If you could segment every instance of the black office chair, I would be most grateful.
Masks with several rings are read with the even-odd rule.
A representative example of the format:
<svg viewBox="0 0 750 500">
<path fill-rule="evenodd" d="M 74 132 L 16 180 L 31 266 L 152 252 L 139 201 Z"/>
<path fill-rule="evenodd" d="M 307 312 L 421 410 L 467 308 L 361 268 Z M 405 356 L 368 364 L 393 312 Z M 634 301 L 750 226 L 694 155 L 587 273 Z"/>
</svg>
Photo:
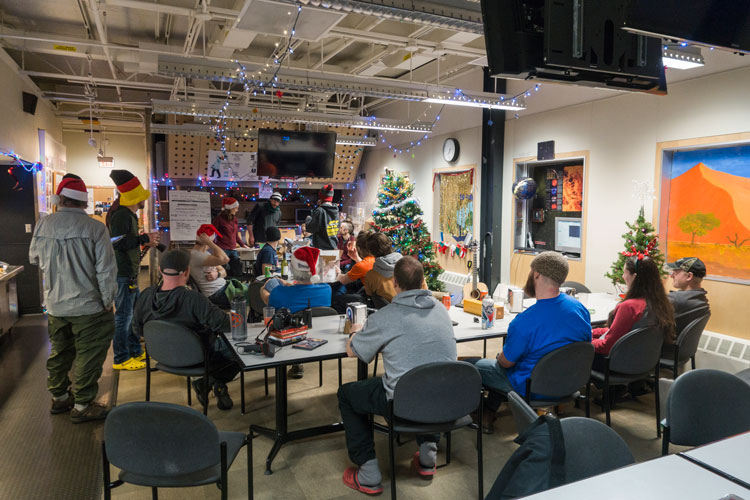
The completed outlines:
<svg viewBox="0 0 750 500">
<path fill-rule="evenodd" d="M 482 408 L 481 387 L 481 376 L 474 366 L 468 363 L 455 361 L 453 362 L 436 362 L 417 367 L 409 371 L 400 378 L 390 402 L 387 418 L 388 423 L 391 488 L 392 499 L 396 500 L 396 473 L 394 447 L 397 433 L 429 434 L 446 433 L 446 465 L 450 463 L 450 431 L 471 425 L 472 420 L 469 414 L 477 409 L 481 419 Z M 481 420 L 477 430 L 477 445 L 478 498 L 483 500 L 483 469 Z"/>
<path fill-rule="evenodd" d="M 574 288 L 576 291 L 576 293 L 591 293 L 590 289 L 587 288 L 584 284 L 574 281 L 566 281 L 560 286 L 565 287 Z"/>
<path fill-rule="evenodd" d="M 247 468 L 248 498 L 252 499 L 252 481 L 251 442 L 248 435 L 242 433 L 218 431 L 210 420 L 193 409 L 167 403 L 149 402 L 131 402 L 113 408 L 106 419 L 102 447 L 104 499 L 111 500 L 111 489 L 126 483 L 152 487 L 152 499 L 158 499 L 158 488 L 170 487 L 190 487 L 216 483 L 221 490 L 221 499 L 226 500 L 228 496 L 228 470 L 243 446 L 248 445 L 248 464 Z M 110 472 L 110 463 L 120 469 L 117 481 L 111 483 Z"/>
<path fill-rule="evenodd" d="M 667 399 L 662 446 L 662 456 L 668 453 L 670 443 L 685 446 L 699 446 L 750 430 L 750 385 L 735 375 L 713 369 L 699 369 L 686 372 L 674 381 Z"/>
<path fill-rule="evenodd" d="M 191 377 L 202 376 L 205 380 L 203 399 L 205 403 L 203 410 L 204 415 L 207 415 L 208 396 L 209 386 L 209 358 L 207 346 L 204 345 L 197 333 L 180 325 L 164 320 L 154 320 L 147 322 L 144 326 L 144 334 L 146 350 L 146 393 L 145 400 L 150 402 L 151 375 L 153 371 L 159 371 L 187 377 L 187 393 L 188 405 L 192 405 L 191 390 Z M 156 361 L 156 366 L 152 369 L 150 361 L 153 357 Z"/>
<path fill-rule="evenodd" d="M 661 436 L 658 377 L 660 354 L 664 336 L 662 329 L 656 326 L 649 326 L 633 330 L 622 337 L 614 344 L 608 356 L 604 357 L 605 369 L 602 373 L 592 369 L 590 379 L 586 385 L 586 416 L 590 417 L 589 404 L 591 382 L 595 380 L 603 384 L 603 404 L 606 415 L 606 425 L 611 426 L 610 415 L 611 404 L 610 399 L 610 387 L 618 385 L 626 385 L 633 382 L 651 378 L 651 369 L 653 371 L 657 437 Z"/>
<path fill-rule="evenodd" d="M 679 372 L 679 368 L 685 365 L 690 359 L 692 369 L 695 370 L 695 355 L 696 355 L 700 338 L 710 317 L 710 312 L 691 321 L 679 334 L 673 346 L 673 350 L 670 354 L 670 357 L 662 357 L 660 360 L 660 366 L 672 370 L 673 379 L 677 379 Z M 663 351 L 669 349 L 669 346 L 664 346 Z"/>
<path fill-rule="evenodd" d="M 554 406 L 567 402 L 576 401 L 580 396 L 579 389 L 585 386 L 589 378 L 595 351 L 591 341 L 570 343 L 548 353 L 539 360 L 526 382 L 526 401 L 532 408 L 540 408 Z M 532 394 L 544 395 L 546 398 L 532 398 Z M 586 402 L 587 408 L 589 404 L 587 397 Z"/>
</svg>

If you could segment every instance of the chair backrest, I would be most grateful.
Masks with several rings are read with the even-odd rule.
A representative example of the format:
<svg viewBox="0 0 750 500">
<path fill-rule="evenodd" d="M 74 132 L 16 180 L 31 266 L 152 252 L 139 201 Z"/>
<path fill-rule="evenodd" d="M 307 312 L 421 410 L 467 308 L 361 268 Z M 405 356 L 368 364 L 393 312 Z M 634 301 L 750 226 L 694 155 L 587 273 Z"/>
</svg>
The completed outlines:
<svg viewBox="0 0 750 500">
<path fill-rule="evenodd" d="M 371 297 L 373 306 L 374 308 L 379 310 L 388 305 L 389 305 L 389 302 L 384 298 L 374 293 Z"/>
<path fill-rule="evenodd" d="M 591 342 L 576 342 L 565 345 L 548 353 L 539 360 L 532 372 L 527 386 L 533 394 L 538 394 L 554 398 L 569 396 L 574 393 L 586 384 L 590 376 L 595 350 Z"/>
<path fill-rule="evenodd" d="M 735 376 L 739 378 L 750 385 L 750 368 L 749 368 L 736 373 L 735 372 Z"/>
<path fill-rule="evenodd" d="M 523 433 L 538 417 L 536 411 L 528 405 L 522 397 L 513 390 L 506 395 L 508 400 L 513 418 L 519 435 Z"/>
<path fill-rule="evenodd" d="M 591 293 L 590 289 L 587 288 L 584 284 L 574 281 L 566 281 L 560 286 L 565 287 L 574 288 L 576 291 L 576 293 Z"/>
<path fill-rule="evenodd" d="M 167 403 L 155 402 L 132 402 L 117 406 L 110 411 L 104 426 L 104 439 L 108 461 L 123 471 L 151 476 L 164 477 L 171 477 L 189 474 L 206 469 L 219 463 L 220 459 L 219 433 L 213 423 L 205 416 L 191 408 Z"/>
<path fill-rule="evenodd" d="M 691 321 L 679 334 L 675 342 L 679 347 L 679 355 L 678 364 L 682 364 L 695 355 L 697 351 L 700 338 L 710 318 L 710 312 Z"/>
<path fill-rule="evenodd" d="M 654 369 L 660 357 L 664 336 L 663 330 L 657 326 L 650 326 L 633 330 L 622 337 L 615 343 L 610 352 L 610 370 L 627 375 L 636 375 L 646 373 Z"/>
<path fill-rule="evenodd" d="M 175 367 L 186 367 L 204 363 L 204 349 L 201 341 L 197 333 L 180 325 L 164 320 L 153 320 L 146 323 L 144 327 L 144 336 L 148 355 L 164 365 Z"/>
<path fill-rule="evenodd" d="M 676 330 L 678 335 L 694 320 L 702 317 L 707 314 L 710 315 L 710 308 L 706 303 L 706 305 L 694 308 L 675 315 Z"/>
<path fill-rule="evenodd" d="M 264 281 L 253 281 L 248 287 L 248 291 L 249 303 L 251 310 L 261 315 L 263 314 L 263 308 L 267 306 L 263 301 L 260 293 L 265 283 Z"/>
<path fill-rule="evenodd" d="M 481 391 L 481 376 L 475 367 L 469 363 L 457 361 L 435 362 L 419 366 L 410 370 L 400 378 L 394 390 L 393 403 L 394 416 L 401 419 L 422 423 L 443 423 L 452 421 L 467 415 L 479 407 Z"/>
<path fill-rule="evenodd" d="M 565 444 L 565 482 L 569 483 L 611 471 L 634 463 L 634 458 L 625 441 L 612 429 L 603 423 L 597 420 L 581 417 L 568 417 L 560 420 Z"/>
<path fill-rule="evenodd" d="M 312 317 L 319 317 L 326 316 L 337 315 L 338 313 L 334 308 L 325 306 L 311 307 Z"/>
<path fill-rule="evenodd" d="M 750 385 L 734 375 L 721 371 L 709 369 L 697 369 L 685 373 L 676 379 L 667 398 L 666 418 L 670 431 L 670 442 L 679 445 L 698 446 L 750 430 Z"/>
</svg>

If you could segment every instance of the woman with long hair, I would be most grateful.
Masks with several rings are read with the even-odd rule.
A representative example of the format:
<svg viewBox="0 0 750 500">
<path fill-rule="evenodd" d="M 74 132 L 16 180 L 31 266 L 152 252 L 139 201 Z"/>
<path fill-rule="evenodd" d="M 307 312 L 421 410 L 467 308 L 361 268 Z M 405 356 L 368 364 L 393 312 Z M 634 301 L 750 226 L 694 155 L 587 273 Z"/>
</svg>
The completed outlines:
<svg viewBox="0 0 750 500">
<path fill-rule="evenodd" d="M 216 243 L 225 253 L 229 257 L 230 261 L 227 267 L 227 271 L 230 276 L 238 276 L 242 275 L 242 264 L 240 260 L 238 251 L 235 249 L 239 246 L 246 247 L 240 237 L 239 233 L 238 220 L 236 215 L 239 207 L 239 203 L 235 198 L 229 197 L 222 198 L 222 209 L 219 215 L 217 215 L 213 221 L 213 225 L 218 231 Z"/>
<path fill-rule="evenodd" d="M 592 334 L 596 355 L 594 361 L 594 369 L 603 368 L 602 359 L 609 354 L 613 345 L 623 336 L 632 330 L 636 324 L 647 315 L 646 322 L 657 326 L 663 330 L 665 343 L 673 343 L 675 339 L 674 312 L 663 285 L 657 264 L 650 257 L 638 258 L 629 258 L 626 262 L 622 273 L 628 290 L 623 301 L 618 304 L 613 311 L 612 318 L 608 327 L 594 329 Z"/>
</svg>

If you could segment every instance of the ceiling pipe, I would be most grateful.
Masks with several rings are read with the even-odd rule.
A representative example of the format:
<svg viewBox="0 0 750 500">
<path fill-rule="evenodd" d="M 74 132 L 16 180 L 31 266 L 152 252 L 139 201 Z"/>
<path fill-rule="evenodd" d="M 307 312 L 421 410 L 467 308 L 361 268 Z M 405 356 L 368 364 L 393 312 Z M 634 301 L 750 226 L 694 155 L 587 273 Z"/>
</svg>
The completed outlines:
<svg viewBox="0 0 750 500">
<path fill-rule="evenodd" d="M 99 10 L 96 0 L 89 0 L 89 5 L 97 30 L 98 38 L 103 44 L 103 50 L 113 78 L 118 79 L 117 74 L 107 44 L 107 37 L 106 32 Z M 122 94 L 120 86 L 115 86 L 118 95 L 118 99 L 122 102 Z"/>
</svg>

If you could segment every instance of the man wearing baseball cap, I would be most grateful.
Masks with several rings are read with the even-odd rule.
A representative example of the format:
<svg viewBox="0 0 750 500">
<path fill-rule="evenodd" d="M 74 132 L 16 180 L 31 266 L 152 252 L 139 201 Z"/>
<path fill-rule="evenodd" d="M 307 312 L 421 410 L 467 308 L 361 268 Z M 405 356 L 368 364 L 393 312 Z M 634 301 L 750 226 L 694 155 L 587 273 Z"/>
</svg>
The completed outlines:
<svg viewBox="0 0 750 500">
<path fill-rule="evenodd" d="M 672 284 L 677 290 L 669 292 L 668 297 L 674 308 L 676 327 L 676 331 L 678 335 L 692 320 L 696 319 L 694 315 L 686 314 L 708 306 L 707 292 L 702 287 L 702 281 L 706 274 L 706 266 L 698 257 L 686 257 L 665 265 L 671 272 Z M 673 350 L 670 344 L 669 351 Z"/>
<path fill-rule="evenodd" d="M 59 184 L 55 197 L 58 210 L 39 220 L 33 235 L 29 251 L 30 263 L 40 266 L 44 276 L 44 301 L 48 315 L 48 328 L 51 348 L 47 366 L 48 373 L 47 386 L 52 396 L 50 413 L 59 414 L 71 411 L 70 419 L 75 423 L 105 419 L 107 408 L 94 402 L 98 389 L 98 382 L 115 327 L 112 309 L 117 289 L 115 258 L 107 229 L 102 223 L 88 216 L 85 211 L 88 198 L 87 189 L 80 177 L 67 173 Z M 68 375 L 73 366 L 74 385 Z"/>
<path fill-rule="evenodd" d="M 230 410 L 233 404 L 226 385 L 239 373 L 240 367 L 231 355 L 229 349 L 217 334 L 230 331 L 230 316 L 198 292 L 186 287 L 190 274 L 191 255 L 185 250 L 170 250 L 163 254 L 160 261 L 160 269 L 163 280 L 161 286 L 153 286 L 144 290 L 136 304 L 133 320 L 133 329 L 137 335 L 142 335 L 146 324 L 153 320 L 163 320 L 183 326 L 195 332 L 199 336 L 209 353 L 209 381 L 202 378 L 194 380 L 192 384 L 200 403 L 205 405 L 208 393 L 212 388 L 217 400 L 217 407 L 222 410 Z"/>
<path fill-rule="evenodd" d="M 486 359 L 473 360 L 482 377 L 482 385 L 492 390 L 485 406 L 483 417 L 484 432 L 492 433 L 494 420 L 502 398 L 498 396 L 514 391 L 522 396 L 526 396 L 526 381 L 537 363 L 544 355 L 569 343 L 582 341 L 591 342 L 590 312 L 580 302 L 566 294 L 560 293 L 559 288 L 566 279 L 569 269 L 567 259 L 559 252 L 547 251 L 539 254 L 531 262 L 531 269 L 523 292 L 536 299 L 536 303 L 515 317 L 509 326 L 507 338 L 503 344 L 503 349 L 494 360 Z"/>
<path fill-rule="evenodd" d="M 280 222 L 281 216 L 280 205 L 282 201 L 282 195 L 278 192 L 273 192 L 269 200 L 262 202 L 258 202 L 245 218 L 248 226 L 248 243 L 251 247 L 257 243 L 263 243 L 268 241 L 266 237 L 266 229 L 272 227 L 277 228 Z"/>
<path fill-rule="evenodd" d="M 319 205 L 313 212 L 306 224 L 306 230 L 312 234 L 312 246 L 322 250 L 335 250 L 338 248 L 339 216 L 338 208 L 333 204 L 334 190 L 333 185 L 327 184 L 320 189 L 319 194 Z"/>
<path fill-rule="evenodd" d="M 145 202 L 150 196 L 149 191 L 143 187 L 137 177 L 127 170 L 113 170 L 110 175 L 116 186 L 119 194 L 119 207 L 112 212 L 109 222 L 109 228 L 118 268 L 117 277 L 118 292 L 115 302 L 115 332 L 113 341 L 114 361 L 113 369 L 122 370 L 139 370 L 145 368 L 145 354 L 138 338 L 134 335 L 131 325 L 134 305 L 139 295 L 138 282 L 138 274 L 140 270 L 141 246 L 156 247 L 159 243 L 159 232 L 153 232 L 139 235 L 137 212 L 145 207 Z"/>
</svg>

